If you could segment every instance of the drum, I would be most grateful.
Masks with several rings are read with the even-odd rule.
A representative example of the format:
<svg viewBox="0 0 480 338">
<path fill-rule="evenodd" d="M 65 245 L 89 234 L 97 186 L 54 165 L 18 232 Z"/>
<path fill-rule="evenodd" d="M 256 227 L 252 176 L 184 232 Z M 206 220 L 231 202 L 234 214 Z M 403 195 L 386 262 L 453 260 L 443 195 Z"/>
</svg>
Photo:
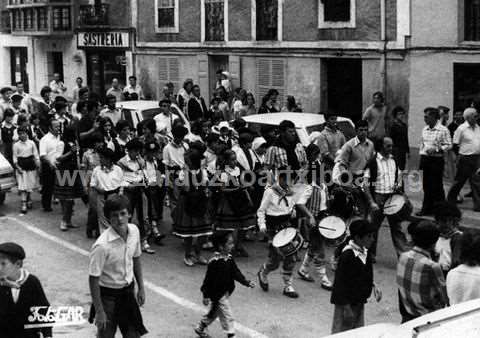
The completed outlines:
<svg viewBox="0 0 480 338">
<path fill-rule="evenodd" d="M 411 204 L 405 196 L 401 194 L 394 194 L 388 198 L 384 205 L 383 209 L 383 213 L 389 217 L 393 217 L 400 222 L 408 219 L 411 215 L 413 209 Z"/>
<path fill-rule="evenodd" d="M 280 253 L 284 256 L 289 256 L 294 254 L 302 247 L 304 242 L 303 238 L 295 228 L 289 227 L 278 232 L 274 237 L 272 243 L 273 246 L 278 249 Z"/>
<path fill-rule="evenodd" d="M 320 233 L 325 239 L 326 245 L 332 247 L 336 247 L 342 243 L 345 239 L 347 235 L 347 228 L 346 224 L 340 217 L 334 216 L 327 216 L 320 221 L 318 225 L 318 229 Z"/>
</svg>

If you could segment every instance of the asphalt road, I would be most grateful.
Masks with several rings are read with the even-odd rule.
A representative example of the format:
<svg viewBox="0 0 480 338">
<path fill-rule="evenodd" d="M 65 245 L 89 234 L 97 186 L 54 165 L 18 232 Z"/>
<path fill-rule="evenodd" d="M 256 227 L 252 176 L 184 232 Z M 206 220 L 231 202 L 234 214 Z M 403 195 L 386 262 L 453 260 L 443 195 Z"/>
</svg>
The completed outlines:
<svg viewBox="0 0 480 338">
<path fill-rule="evenodd" d="M 15 241 L 24 246 L 27 253 L 25 264 L 29 270 L 40 278 L 50 303 L 55 306 L 81 306 L 88 312 L 90 301 L 88 286 L 88 252 L 93 242 L 85 237 L 86 208 L 80 201 L 76 202 L 73 222 L 82 228 L 63 232 L 59 231 L 60 208 L 57 204 L 51 214 L 40 211 L 39 194 L 34 194 L 34 210 L 23 216 L 19 215 L 19 199 L 17 193 L 10 193 L 4 206 L 0 210 L 5 216 L 0 218 L 0 241 Z M 254 289 L 248 289 L 238 284 L 231 301 L 236 320 L 239 325 L 238 337 L 321 337 L 329 334 L 334 307 L 329 302 L 329 293 L 321 288 L 319 283 L 307 283 L 296 278 L 294 284 L 301 297 L 293 300 L 282 295 L 282 284 L 280 272 L 278 271 L 270 276 L 270 292 L 265 293 L 258 286 Z M 168 236 L 163 247 L 153 246 L 158 252 L 154 255 L 142 255 L 144 277 L 147 282 L 147 301 L 142 310 L 145 324 L 149 332 L 145 337 L 194 337 L 193 328 L 206 308 L 201 305 L 201 294 L 199 289 L 205 273 L 205 267 L 199 266 L 188 268 L 182 263 L 183 251 L 181 241 L 173 236 Z M 399 322 L 395 281 L 395 269 L 396 259 L 387 226 L 381 228 L 375 276 L 376 282 L 383 291 L 384 297 L 380 303 L 370 300 L 366 307 L 366 323 Z M 247 277 L 256 281 L 256 274 L 267 253 L 265 243 L 255 242 L 246 244 L 251 257 L 237 259 L 238 265 Z M 87 323 L 81 326 L 54 328 L 54 337 L 93 337 L 95 333 L 94 327 Z M 464 225 L 474 227 L 480 223 L 478 213 L 466 211 Z M 214 337 L 225 337 L 218 322 L 211 325 L 210 334 Z M 419 193 L 411 196 L 414 205 L 419 205 Z M 169 231 L 170 227 L 167 220 L 162 230 Z M 470 201 L 463 206 L 468 209 Z"/>
</svg>

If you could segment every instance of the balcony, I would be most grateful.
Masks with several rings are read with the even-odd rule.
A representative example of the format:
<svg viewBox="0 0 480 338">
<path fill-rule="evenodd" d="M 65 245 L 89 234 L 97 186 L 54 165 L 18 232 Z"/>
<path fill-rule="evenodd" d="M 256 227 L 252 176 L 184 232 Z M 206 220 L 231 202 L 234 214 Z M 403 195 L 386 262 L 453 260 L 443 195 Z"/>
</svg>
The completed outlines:
<svg viewBox="0 0 480 338">
<path fill-rule="evenodd" d="M 12 35 L 18 35 L 41 36 L 64 36 L 73 34 L 73 6 L 71 0 L 9 0 L 7 8 L 9 11 L 11 21 L 10 25 Z"/>
<path fill-rule="evenodd" d="M 79 9 L 78 26 L 81 27 L 92 27 L 90 26 L 100 27 L 109 26 L 108 13 L 109 8 L 109 4 L 103 4 L 93 5 L 80 5 Z"/>
</svg>

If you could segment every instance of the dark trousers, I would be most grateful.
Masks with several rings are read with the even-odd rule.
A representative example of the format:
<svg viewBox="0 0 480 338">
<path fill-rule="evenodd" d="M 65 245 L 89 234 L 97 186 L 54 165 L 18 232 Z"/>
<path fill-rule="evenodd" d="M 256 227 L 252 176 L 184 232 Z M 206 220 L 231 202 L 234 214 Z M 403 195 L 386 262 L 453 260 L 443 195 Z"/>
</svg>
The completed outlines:
<svg viewBox="0 0 480 338">
<path fill-rule="evenodd" d="M 145 188 L 145 193 L 147 197 L 148 203 L 148 217 L 150 221 L 158 221 L 162 220 L 163 216 L 163 210 L 164 200 L 167 192 L 167 188 L 163 186 L 149 186 Z"/>
<path fill-rule="evenodd" d="M 338 305 L 336 304 L 335 306 L 332 327 L 332 334 L 333 334 L 365 326 L 364 325 L 364 304 L 356 304 Z"/>
<path fill-rule="evenodd" d="M 401 171 L 405 170 L 406 164 L 406 156 L 407 154 L 405 150 L 396 149 L 395 148 L 393 153 L 395 158 L 397 162 L 398 167 Z"/>
<path fill-rule="evenodd" d="M 51 205 L 54 188 L 55 182 L 55 170 L 51 168 L 48 162 L 42 161 L 41 168 L 41 176 L 40 176 L 42 187 L 42 192 L 41 190 L 42 197 L 41 201 L 43 209 L 47 209 L 51 208 Z"/>
<path fill-rule="evenodd" d="M 426 156 L 422 155 L 420 161 L 420 168 L 423 172 L 423 184 L 424 196 L 422 208 L 422 211 L 426 213 L 432 213 L 435 204 L 445 200 L 445 195 L 443 185 L 444 157 L 440 157 Z"/>
<path fill-rule="evenodd" d="M 459 193 L 463 187 L 466 181 L 469 180 L 472 191 L 472 195 L 474 204 L 474 209 L 480 210 L 480 175 L 476 175 L 476 171 L 480 166 L 480 155 L 471 155 L 467 156 L 463 155 L 459 155 L 458 159 L 457 168 L 457 172 L 455 177 L 454 182 L 448 194 L 448 201 L 455 204 Z"/>
<path fill-rule="evenodd" d="M 136 216 L 140 233 L 141 239 L 146 239 L 147 235 L 148 237 L 145 219 L 147 215 L 144 211 L 144 194 L 143 192 L 144 188 L 140 186 L 134 186 L 123 189 L 125 196 L 129 199 L 130 205 L 129 212 L 132 217 L 135 212 Z"/>
<path fill-rule="evenodd" d="M 396 251 L 397 257 L 402 253 L 408 250 L 408 246 L 406 236 L 402 230 L 401 223 L 398 218 L 393 215 L 391 216 L 387 216 L 388 223 L 389 223 L 392 240 Z M 375 193 L 374 196 L 375 201 L 380 209 L 373 213 L 372 218 L 372 223 L 376 226 L 377 230 L 374 242 L 370 248 L 370 251 L 375 258 L 376 254 L 378 237 L 378 232 L 380 228 L 385 217 L 383 211 L 384 205 L 387 200 L 392 194 L 381 194 Z"/>
</svg>

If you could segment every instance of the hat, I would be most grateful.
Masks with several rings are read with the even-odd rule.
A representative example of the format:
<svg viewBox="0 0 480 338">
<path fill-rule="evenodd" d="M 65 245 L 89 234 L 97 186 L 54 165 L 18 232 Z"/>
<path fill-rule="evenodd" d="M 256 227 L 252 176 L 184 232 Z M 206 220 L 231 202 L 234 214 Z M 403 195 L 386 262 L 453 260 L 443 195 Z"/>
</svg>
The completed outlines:
<svg viewBox="0 0 480 338">
<path fill-rule="evenodd" d="M 255 151 L 259 149 L 262 145 L 266 145 L 267 142 L 266 141 L 263 137 L 257 137 L 253 140 L 252 145 L 252 147 Z"/>
<path fill-rule="evenodd" d="M 3 254 L 8 256 L 13 257 L 19 260 L 21 260 L 25 259 L 25 253 L 24 248 L 19 245 L 15 243 L 11 242 L 0 243 L 0 254 Z"/>
<path fill-rule="evenodd" d="M 138 138 L 135 138 L 127 142 L 125 146 L 127 150 L 137 149 L 140 150 L 143 148 L 143 144 L 142 143 Z"/>
<path fill-rule="evenodd" d="M 219 124 L 212 127 L 212 132 L 219 134 L 222 129 L 227 128 L 228 130 L 232 130 L 232 129 L 227 121 L 221 121 Z"/>
<path fill-rule="evenodd" d="M 14 102 L 22 101 L 23 98 L 24 97 L 19 94 L 15 94 L 11 96 L 11 100 Z"/>
<path fill-rule="evenodd" d="M 172 135 L 175 137 L 180 138 L 185 137 L 188 133 L 188 129 L 185 127 L 180 125 L 176 125 L 172 130 Z"/>
<path fill-rule="evenodd" d="M 144 144 L 144 150 L 147 151 L 158 151 L 160 148 L 159 144 L 155 141 L 149 141 Z"/>
<path fill-rule="evenodd" d="M 366 220 L 362 219 L 356 219 L 351 223 L 349 227 L 350 233 L 352 237 L 359 236 L 363 236 L 370 233 L 376 232 L 376 227 L 370 222 Z"/>
</svg>

